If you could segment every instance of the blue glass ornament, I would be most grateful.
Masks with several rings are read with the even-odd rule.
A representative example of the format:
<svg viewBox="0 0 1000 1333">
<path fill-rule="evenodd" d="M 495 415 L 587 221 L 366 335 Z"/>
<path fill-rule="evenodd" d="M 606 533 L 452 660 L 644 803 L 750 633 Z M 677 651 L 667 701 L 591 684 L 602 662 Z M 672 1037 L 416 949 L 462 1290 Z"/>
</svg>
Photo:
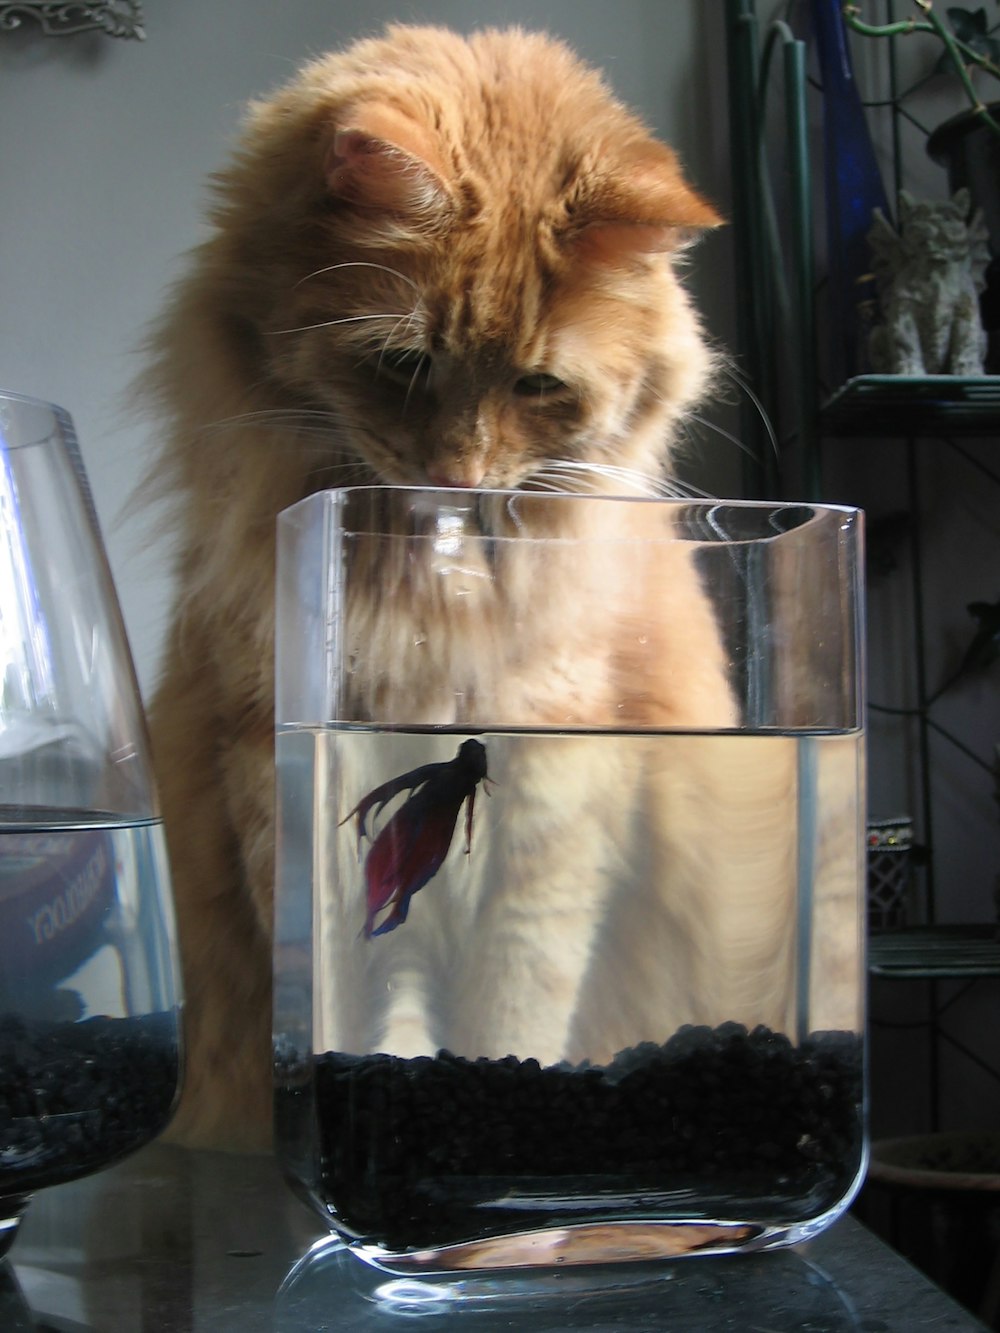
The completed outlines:
<svg viewBox="0 0 1000 1333">
<path fill-rule="evenodd" d="M 892 217 L 875 154 L 864 109 L 854 77 L 841 0 L 810 0 L 810 10 L 823 90 L 823 139 L 831 320 L 831 369 L 838 382 L 866 369 L 867 356 L 862 335 L 862 304 L 875 298 L 867 236 L 876 207 L 887 217 Z"/>
</svg>

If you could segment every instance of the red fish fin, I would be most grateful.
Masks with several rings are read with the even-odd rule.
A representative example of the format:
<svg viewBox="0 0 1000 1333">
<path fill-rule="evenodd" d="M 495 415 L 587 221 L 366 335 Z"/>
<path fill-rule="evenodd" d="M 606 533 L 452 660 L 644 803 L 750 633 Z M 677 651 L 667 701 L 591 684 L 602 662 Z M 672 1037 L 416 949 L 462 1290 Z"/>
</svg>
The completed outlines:
<svg viewBox="0 0 1000 1333">
<path fill-rule="evenodd" d="M 390 904 L 406 902 L 436 874 L 448 853 L 461 804 L 433 804 L 419 793 L 404 804 L 393 816 L 374 841 L 365 862 L 366 894 L 366 933 L 378 934 L 367 929 L 380 911 Z"/>
</svg>

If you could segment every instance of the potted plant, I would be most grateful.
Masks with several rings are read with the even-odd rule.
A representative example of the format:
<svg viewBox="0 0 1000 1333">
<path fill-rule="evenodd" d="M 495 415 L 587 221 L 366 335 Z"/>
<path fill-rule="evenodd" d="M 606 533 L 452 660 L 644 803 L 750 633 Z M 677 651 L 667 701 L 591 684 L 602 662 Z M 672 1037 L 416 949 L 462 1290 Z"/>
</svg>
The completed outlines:
<svg viewBox="0 0 1000 1333">
<path fill-rule="evenodd" d="M 864 21 L 861 5 L 845 0 L 842 10 L 846 26 L 866 37 L 888 37 L 921 34 L 934 36 L 943 48 L 935 67 L 902 95 L 907 96 L 936 75 L 950 75 L 958 79 L 968 98 L 969 105 L 929 134 L 927 148 L 930 157 L 948 169 L 951 190 L 968 187 L 986 216 L 995 252 L 1000 255 L 1000 101 L 984 101 L 976 81 L 980 73 L 1000 82 L 1000 20 L 990 25 L 985 7 L 974 10 L 956 6 L 946 8 L 947 22 L 934 11 L 933 0 L 911 0 L 917 15 L 880 25 Z"/>
<path fill-rule="evenodd" d="M 863 6 L 851 0 L 841 0 L 845 26 L 865 37 L 896 37 L 922 34 L 934 36 L 943 48 L 934 69 L 906 92 L 911 93 L 935 74 L 950 74 L 958 79 L 969 100 L 969 107 L 961 114 L 975 127 L 981 127 L 994 136 L 1000 138 L 1000 102 L 983 102 L 974 79 L 981 70 L 1000 82 L 1000 39 L 995 35 L 1000 28 L 1000 20 L 991 26 L 985 8 L 974 10 L 952 5 L 946 9 L 947 22 L 934 10 L 934 0 L 910 0 L 916 14 L 886 23 L 874 24 L 863 19 Z"/>
<path fill-rule="evenodd" d="M 951 45 L 946 47 L 938 63 L 938 71 L 956 70 L 971 98 L 971 105 L 941 125 L 929 137 L 926 149 L 933 160 L 946 167 L 952 192 L 966 185 L 983 211 L 996 255 L 1000 255 L 1000 102 L 985 103 L 978 97 L 973 78 L 974 70 L 981 69 L 1000 81 L 1000 39 L 989 29 L 985 8 L 973 11 L 952 7 L 946 11 L 953 35 Z"/>
<path fill-rule="evenodd" d="M 960 83 L 969 105 L 928 134 L 927 149 L 930 158 L 946 169 L 951 193 L 967 188 L 986 221 L 993 260 L 987 273 L 987 286 L 981 302 L 983 325 L 992 334 L 987 369 L 997 371 L 997 332 L 1000 328 L 1000 101 L 980 94 L 980 84 L 1000 93 L 1000 18 L 991 23 L 985 7 L 974 9 L 949 5 L 943 18 L 935 9 L 933 0 L 910 0 L 912 14 L 883 24 L 866 21 L 863 4 L 845 0 L 841 8 L 846 27 L 862 36 L 880 38 L 922 36 L 934 38 L 942 48 L 936 64 L 901 95 L 905 98 L 936 76 L 954 77 Z"/>
</svg>

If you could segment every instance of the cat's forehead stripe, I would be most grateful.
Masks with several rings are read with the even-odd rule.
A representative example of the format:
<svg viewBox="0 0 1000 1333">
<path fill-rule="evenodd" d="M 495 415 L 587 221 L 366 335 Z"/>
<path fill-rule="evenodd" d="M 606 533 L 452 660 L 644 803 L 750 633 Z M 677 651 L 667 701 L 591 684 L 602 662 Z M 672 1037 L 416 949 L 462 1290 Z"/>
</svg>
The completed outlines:
<svg viewBox="0 0 1000 1333">
<path fill-rule="evenodd" d="M 494 344 L 508 347 L 517 331 L 519 342 L 531 320 L 536 303 L 529 298 L 533 275 L 525 273 L 521 265 L 509 265 L 505 268 L 499 259 L 491 263 L 469 264 L 459 279 L 458 297 L 449 303 L 444 334 L 446 341 L 457 346 L 474 342 L 484 347 Z"/>
</svg>

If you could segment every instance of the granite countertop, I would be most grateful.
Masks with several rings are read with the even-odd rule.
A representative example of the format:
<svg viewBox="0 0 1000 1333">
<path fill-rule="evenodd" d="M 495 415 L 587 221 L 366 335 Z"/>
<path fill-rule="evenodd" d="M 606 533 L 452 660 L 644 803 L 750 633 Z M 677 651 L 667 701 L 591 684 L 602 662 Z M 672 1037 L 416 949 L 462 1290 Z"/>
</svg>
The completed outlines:
<svg viewBox="0 0 1000 1333">
<path fill-rule="evenodd" d="M 0 1327 L 7 1333 L 44 1329 L 48 1333 L 230 1333 L 412 1330 L 415 1318 L 422 1333 L 459 1328 L 465 1333 L 667 1330 L 671 1333 L 867 1333 L 980 1330 L 985 1327 L 850 1217 L 844 1217 L 819 1237 L 792 1250 L 727 1258 L 708 1257 L 598 1271 L 573 1269 L 521 1278 L 473 1277 L 458 1281 L 393 1279 L 366 1266 L 328 1235 L 321 1220 L 289 1191 L 272 1159 L 191 1152 L 156 1144 L 122 1164 L 86 1179 L 37 1194 L 0 1276 Z"/>
</svg>

